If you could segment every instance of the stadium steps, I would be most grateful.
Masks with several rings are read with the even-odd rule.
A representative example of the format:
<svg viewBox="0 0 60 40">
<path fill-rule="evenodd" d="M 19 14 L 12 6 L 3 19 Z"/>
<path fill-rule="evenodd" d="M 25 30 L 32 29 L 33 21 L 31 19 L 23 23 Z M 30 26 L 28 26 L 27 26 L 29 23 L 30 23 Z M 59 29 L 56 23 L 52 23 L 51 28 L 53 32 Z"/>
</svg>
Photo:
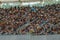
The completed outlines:
<svg viewBox="0 0 60 40">
<path fill-rule="evenodd" d="M 37 18 L 31 22 L 25 24 L 20 27 L 19 27 L 17 31 L 22 30 L 20 29 L 26 28 L 29 24 L 30 26 L 30 23 L 34 22 L 39 18 Z"/>
</svg>

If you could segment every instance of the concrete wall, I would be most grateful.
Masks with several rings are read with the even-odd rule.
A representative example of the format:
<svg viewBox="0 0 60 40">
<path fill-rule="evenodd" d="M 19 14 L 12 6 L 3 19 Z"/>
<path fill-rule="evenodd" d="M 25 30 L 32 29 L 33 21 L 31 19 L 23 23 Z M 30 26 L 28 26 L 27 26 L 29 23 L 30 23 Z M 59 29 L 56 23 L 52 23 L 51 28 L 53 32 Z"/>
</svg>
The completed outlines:
<svg viewBox="0 0 60 40">
<path fill-rule="evenodd" d="M 0 40 L 60 40 L 60 35 L 40 35 L 36 36 L 35 34 L 35 36 L 29 35 L 0 35 Z"/>
</svg>

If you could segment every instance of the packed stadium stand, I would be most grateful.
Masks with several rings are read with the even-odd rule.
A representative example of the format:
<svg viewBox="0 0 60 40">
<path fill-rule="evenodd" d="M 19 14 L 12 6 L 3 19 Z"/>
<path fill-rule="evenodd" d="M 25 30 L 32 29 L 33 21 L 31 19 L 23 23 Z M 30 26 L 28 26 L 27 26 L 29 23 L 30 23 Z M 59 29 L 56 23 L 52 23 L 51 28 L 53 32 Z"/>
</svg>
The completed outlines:
<svg viewBox="0 0 60 40">
<path fill-rule="evenodd" d="M 0 33 L 1 35 L 12 35 L 13 34 L 13 35 L 20 35 L 20 34 L 33 34 L 33 35 L 53 35 L 53 34 L 60 34 L 60 4 L 59 3 L 56 3 L 56 4 L 51 4 L 51 5 L 49 4 L 49 5 L 45 5 L 43 6 L 42 4 L 41 6 L 35 6 L 35 5 L 34 6 L 31 6 L 32 5 L 32 3 L 30 3 L 30 6 L 29 3 L 27 4 L 27 3 L 25 3 L 24 5 L 27 4 L 28 6 L 18 6 L 16 7 L 16 6 L 13 7 L 11 6 L 11 7 L 8 6 L 10 8 L 2 8 L 2 5 L 0 5 L 1 6 L 1 8 L 0 8 Z M 22 0 L 22 1 L 20 1 L 23 4 L 23 2 L 28 2 L 28 1 L 24 1 Z M 39 4 L 41 3 L 41 4 L 44 3 L 44 1 L 41 2 L 38 2 Z M 4 7 L 6 7 L 6 4 L 4 4 L 5 6 Z M 1 4 L 3 3 L 3 0 Z M 4 2 L 5 3 L 8 1 Z M 35 4 L 36 2 L 34 2 Z M 14 3 L 13 5 L 15 5 Z M 11 3 L 11 0 L 10 0 Z M 15 0 L 14 0 L 16 2 Z M 34 1 L 34 0 L 33 0 Z M 18 2 L 18 1 L 17 1 Z M 23 2 L 22 2 L 23 1 Z M 31 1 L 30 1 L 31 2 Z"/>
</svg>

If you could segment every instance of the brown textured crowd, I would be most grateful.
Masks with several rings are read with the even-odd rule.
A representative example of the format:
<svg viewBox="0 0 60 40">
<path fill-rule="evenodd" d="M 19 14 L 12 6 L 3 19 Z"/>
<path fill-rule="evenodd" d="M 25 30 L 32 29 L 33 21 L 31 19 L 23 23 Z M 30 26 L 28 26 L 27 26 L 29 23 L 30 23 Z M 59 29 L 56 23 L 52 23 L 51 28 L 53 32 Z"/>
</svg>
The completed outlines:
<svg viewBox="0 0 60 40">
<path fill-rule="evenodd" d="M 25 7 L 21 7 L 15 8 L 17 7 L 12 7 L 8 9 L 6 9 L 0 8 L 0 34 L 3 35 L 3 34 L 7 35 L 11 34 L 15 35 L 22 34 L 30 34 L 43 35 L 47 35 L 52 34 L 50 35 L 55 34 L 60 34 L 60 4 L 55 4 L 51 5 L 47 5 L 42 7 L 34 7 L 36 6 L 31 7 L 29 6 Z"/>
</svg>

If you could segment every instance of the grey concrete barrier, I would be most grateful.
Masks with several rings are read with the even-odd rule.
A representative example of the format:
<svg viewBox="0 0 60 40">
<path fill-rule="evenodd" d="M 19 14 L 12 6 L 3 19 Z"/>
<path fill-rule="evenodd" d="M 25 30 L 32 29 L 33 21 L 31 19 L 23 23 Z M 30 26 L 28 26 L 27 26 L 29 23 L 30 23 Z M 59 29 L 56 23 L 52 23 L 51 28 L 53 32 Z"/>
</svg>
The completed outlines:
<svg viewBox="0 0 60 40">
<path fill-rule="evenodd" d="M 31 35 L 0 35 L 0 40 L 60 40 L 60 35 L 37 35 L 39 36 L 35 35 L 33 36 Z"/>
</svg>

